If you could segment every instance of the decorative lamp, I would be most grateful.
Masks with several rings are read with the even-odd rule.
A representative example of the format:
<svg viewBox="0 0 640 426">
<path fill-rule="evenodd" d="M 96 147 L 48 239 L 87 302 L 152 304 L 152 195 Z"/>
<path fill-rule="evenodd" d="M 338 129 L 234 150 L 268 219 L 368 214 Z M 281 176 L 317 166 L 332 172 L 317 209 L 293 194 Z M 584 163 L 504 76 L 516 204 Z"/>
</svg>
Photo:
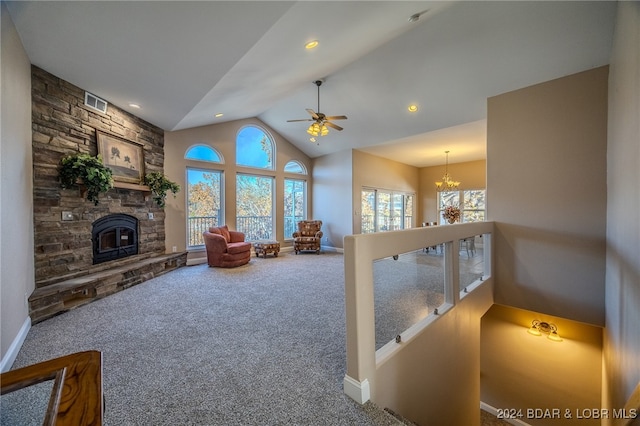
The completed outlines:
<svg viewBox="0 0 640 426">
<path fill-rule="evenodd" d="M 446 155 L 445 173 L 442 178 L 442 181 L 435 182 L 437 192 L 446 191 L 453 191 L 457 190 L 461 182 L 457 181 L 454 181 L 451 177 L 448 172 L 448 155 L 450 151 L 445 151 Z"/>
</svg>

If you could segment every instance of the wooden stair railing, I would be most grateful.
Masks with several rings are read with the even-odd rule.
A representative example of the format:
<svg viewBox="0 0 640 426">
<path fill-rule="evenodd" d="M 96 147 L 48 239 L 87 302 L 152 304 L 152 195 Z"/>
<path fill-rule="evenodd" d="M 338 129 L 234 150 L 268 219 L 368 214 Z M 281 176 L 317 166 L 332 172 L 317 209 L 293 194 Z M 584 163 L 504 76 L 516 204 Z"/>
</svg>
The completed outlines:
<svg viewBox="0 0 640 426">
<path fill-rule="evenodd" d="M 66 425 L 81 426 L 93 425 L 102 426 L 104 407 L 102 381 L 102 354 L 98 351 L 86 351 L 72 354 L 14 370 L 8 371 L 0 375 L 0 386 L 2 395 L 50 380 L 54 381 L 43 425 L 60 426 Z"/>
</svg>

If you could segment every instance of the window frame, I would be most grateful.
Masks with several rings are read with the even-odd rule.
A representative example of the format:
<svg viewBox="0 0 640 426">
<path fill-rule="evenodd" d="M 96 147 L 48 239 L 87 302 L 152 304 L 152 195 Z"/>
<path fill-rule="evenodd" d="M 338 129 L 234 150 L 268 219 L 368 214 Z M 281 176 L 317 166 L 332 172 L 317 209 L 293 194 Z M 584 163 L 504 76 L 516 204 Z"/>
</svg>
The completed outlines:
<svg viewBox="0 0 640 426">
<path fill-rule="evenodd" d="M 361 210 L 360 233 L 365 233 L 384 232 L 393 230 L 408 229 L 414 227 L 415 209 L 415 193 L 411 192 L 369 187 L 363 187 L 361 191 Z M 373 229 L 370 231 L 366 231 L 364 225 L 364 213 L 363 196 L 365 192 L 373 192 L 374 205 L 371 209 L 373 212 Z M 389 195 L 389 215 L 386 221 L 390 224 L 390 228 L 381 230 L 379 213 L 380 207 L 380 194 Z M 407 198 L 411 197 L 411 206 L 413 210 L 407 215 Z M 397 202 L 397 196 L 400 196 L 400 210 L 399 215 L 396 211 L 395 205 Z"/>
<path fill-rule="evenodd" d="M 195 161 L 202 162 L 210 164 L 224 164 L 224 158 L 220 152 L 215 148 L 205 143 L 197 143 L 192 145 L 185 150 L 184 159 L 188 161 Z M 218 157 L 217 161 L 199 158 L 189 157 L 188 156 L 191 151 L 200 147 L 202 147 L 207 149 L 214 153 Z"/>
<path fill-rule="evenodd" d="M 299 220 L 304 220 L 308 218 L 307 214 L 308 196 L 307 179 L 284 177 L 283 186 L 283 227 L 284 225 L 283 236 L 285 241 L 289 240 L 293 240 L 293 233 L 297 228 L 297 224 Z M 294 202 L 294 209 L 293 213 L 291 226 L 288 230 L 287 225 L 286 205 L 287 199 L 287 182 L 298 182 L 302 183 L 302 192 L 303 196 L 302 215 L 296 215 L 295 206 Z M 299 216 L 300 219 L 296 220 Z"/>
<path fill-rule="evenodd" d="M 236 172 L 235 189 L 236 201 L 235 205 L 236 215 L 235 213 L 236 230 L 245 233 L 245 241 L 251 242 L 265 239 L 272 240 L 276 240 L 276 210 L 275 206 L 276 188 L 276 176 L 271 174 L 265 174 L 241 172 Z M 270 235 L 255 239 L 252 239 L 250 233 L 244 230 L 244 227 L 239 226 L 238 220 L 240 216 L 238 212 L 238 196 L 239 190 L 238 179 L 243 176 L 252 177 L 259 179 L 269 179 L 271 183 L 270 192 L 271 190 L 271 219 L 270 224 L 271 230 Z"/>
<path fill-rule="evenodd" d="M 437 193 L 437 210 L 438 224 L 440 225 L 447 224 L 447 222 L 442 216 L 443 209 L 446 205 L 442 202 L 441 198 L 443 194 L 452 193 L 457 193 L 458 202 L 457 204 L 460 208 L 460 223 L 470 223 L 470 221 L 465 220 L 465 212 L 482 212 L 483 220 L 481 221 L 486 221 L 486 213 L 487 209 L 486 202 L 486 188 L 472 188 L 468 189 L 461 189 L 454 191 L 441 191 Z M 483 191 L 484 207 L 483 209 L 475 208 L 465 208 L 465 192 L 470 192 L 473 191 Z"/>
<path fill-rule="evenodd" d="M 210 226 L 219 226 L 225 223 L 225 207 L 226 203 L 224 187 L 225 185 L 225 175 L 223 170 L 219 169 L 187 166 L 185 170 L 185 180 L 186 184 L 185 195 L 185 204 L 186 220 L 185 224 L 186 228 L 186 248 L 195 250 L 204 248 L 204 241 L 200 244 L 192 245 L 191 225 L 190 220 L 191 219 L 189 206 L 190 200 L 190 188 L 189 172 L 194 171 L 218 174 L 220 181 L 219 195 L 220 205 L 216 223 Z M 218 163 L 209 163 L 213 165 Z"/>
<path fill-rule="evenodd" d="M 260 170 L 274 172 L 276 169 L 277 156 L 276 149 L 276 145 L 273 137 L 269 131 L 263 127 L 255 124 L 248 124 L 239 128 L 236 133 L 235 142 L 235 151 L 236 159 L 235 163 L 237 167 L 248 168 L 254 170 Z M 239 143 L 239 139 L 242 132 L 251 128 L 256 129 L 262 132 L 266 137 L 270 145 L 270 152 L 266 152 L 267 157 L 271 156 L 269 167 L 263 167 L 250 164 L 243 164 L 239 162 L 239 152 L 240 148 Z M 247 150 L 246 146 L 243 150 Z"/>
</svg>

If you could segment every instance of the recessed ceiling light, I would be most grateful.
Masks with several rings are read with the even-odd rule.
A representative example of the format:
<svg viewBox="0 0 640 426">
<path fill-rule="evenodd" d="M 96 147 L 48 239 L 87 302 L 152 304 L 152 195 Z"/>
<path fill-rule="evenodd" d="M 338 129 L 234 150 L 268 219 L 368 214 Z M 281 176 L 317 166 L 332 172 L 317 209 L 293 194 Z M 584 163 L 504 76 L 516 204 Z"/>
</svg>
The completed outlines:
<svg viewBox="0 0 640 426">
<path fill-rule="evenodd" d="M 225 114 L 221 113 L 217 113 L 216 115 L 215 113 L 215 118 L 218 118 L 223 116 Z"/>
<path fill-rule="evenodd" d="M 418 106 L 414 104 L 410 105 L 409 105 L 407 109 L 409 110 L 407 111 L 413 112 L 417 112 L 418 110 Z"/>
<path fill-rule="evenodd" d="M 318 46 L 319 43 L 318 40 L 313 40 L 311 41 L 310 41 L 305 44 L 305 48 L 308 49 L 312 49 Z"/>
<path fill-rule="evenodd" d="M 131 103 L 128 105 L 133 108 L 139 109 L 141 108 L 139 104 Z"/>
</svg>

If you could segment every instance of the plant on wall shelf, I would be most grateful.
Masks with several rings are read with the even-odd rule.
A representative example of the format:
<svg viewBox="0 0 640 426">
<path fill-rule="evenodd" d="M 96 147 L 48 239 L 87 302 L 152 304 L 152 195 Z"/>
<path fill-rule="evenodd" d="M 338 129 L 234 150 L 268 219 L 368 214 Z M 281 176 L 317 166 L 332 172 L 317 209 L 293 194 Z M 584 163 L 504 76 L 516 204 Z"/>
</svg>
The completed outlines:
<svg viewBox="0 0 640 426">
<path fill-rule="evenodd" d="M 165 207 L 165 202 L 167 191 L 171 191 L 174 195 L 180 190 L 180 186 L 176 183 L 171 181 L 161 172 L 150 172 L 145 175 L 145 184 L 150 188 L 154 202 L 160 207 Z"/>
<path fill-rule="evenodd" d="M 100 155 L 94 156 L 80 153 L 64 156 L 60 162 L 58 179 L 63 189 L 81 188 L 86 191 L 86 196 L 87 200 L 94 202 L 94 205 L 98 205 L 99 201 L 97 196 L 113 188 L 113 178 L 111 169 L 105 166 Z"/>
</svg>

